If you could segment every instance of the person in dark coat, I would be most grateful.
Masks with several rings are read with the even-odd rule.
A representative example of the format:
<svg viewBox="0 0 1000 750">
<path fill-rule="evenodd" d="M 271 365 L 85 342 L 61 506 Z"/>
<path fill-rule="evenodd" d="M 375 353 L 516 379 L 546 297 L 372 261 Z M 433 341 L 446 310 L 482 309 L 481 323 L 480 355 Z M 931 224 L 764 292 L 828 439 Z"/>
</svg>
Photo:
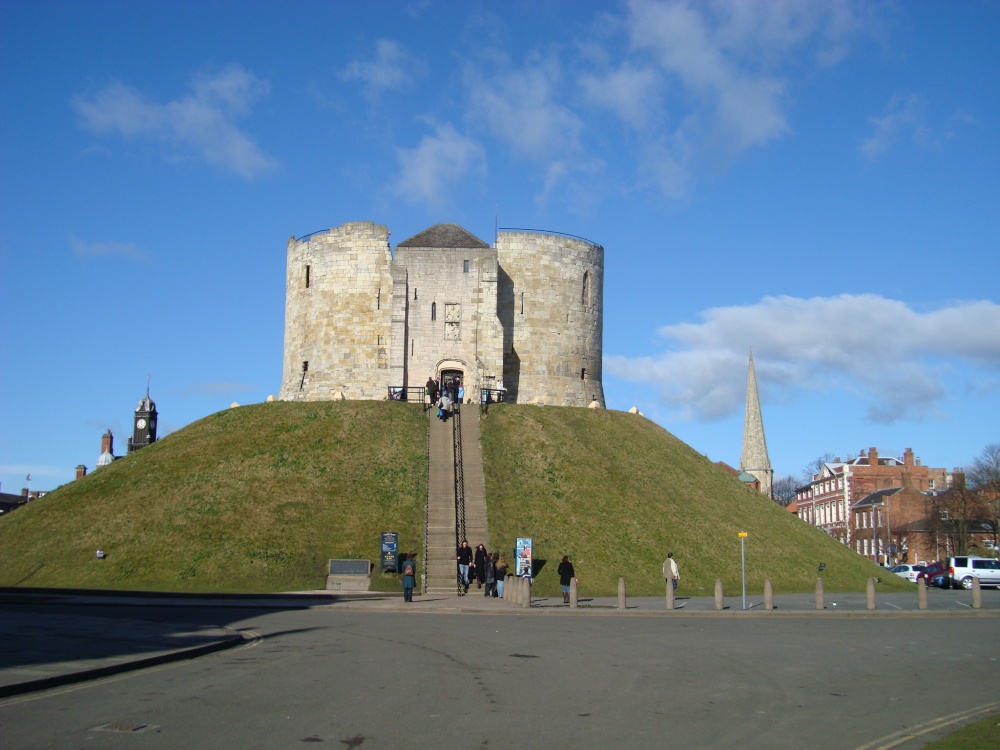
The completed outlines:
<svg viewBox="0 0 1000 750">
<path fill-rule="evenodd" d="M 477 587 L 481 589 L 485 581 L 486 569 L 486 564 L 488 556 L 486 548 L 483 544 L 479 544 L 476 549 L 474 555 L 475 576 L 477 581 Z"/>
<path fill-rule="evenodd" d="M 487 555 L 485 565 L 485 587 L 484 596 L 490 598 L 496 596 L 496 585 L 497 575 L 496 560 L 497 556 L 494 552 L 493 554 Z"/>
<path fill-rule="evenodd" d="M 575 576 L 575 571 L 573 566 L 568 557 L 564 555 L 557 569 L 563 594 L 563 603 L 569 604 L 570 600 L 570 586 L 572 581 Z"/>
<path fill-rule="evenodd" d="M 438 388 L 437 384 L 432 377 L 429 377 L 425 387 L 430 400 L 431 406 L 435 406 L 438 398 Z"/>
</svg>

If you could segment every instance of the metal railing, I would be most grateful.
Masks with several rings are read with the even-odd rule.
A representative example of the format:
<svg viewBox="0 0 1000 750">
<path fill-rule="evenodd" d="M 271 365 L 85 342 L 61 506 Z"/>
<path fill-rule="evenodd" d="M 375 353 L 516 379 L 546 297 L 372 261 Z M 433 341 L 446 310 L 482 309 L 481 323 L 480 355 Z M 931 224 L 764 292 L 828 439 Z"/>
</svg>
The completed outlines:
<svg viewBox="0 0 1000 750">
<path fill-rule="evenodd" d="M 556 235 L 580 240 L 596 247 L 602 247 L 600 244 L 583 237 L 575 235 L 551 230 L 518 228 L 499 227 L 496 233 L 505 232 L 523 232 L 543 234 Z"/>
<path fill-rule="evenodd" d="M 507 389 L 481 388 L 480 400 L 479 401 L 480 405 L 495 403 L 503 403 L 507 401 L 508 395 Z"/>
<path fill-rule="evenodd" d="M 461 431 L 461 411 L 457 403 L 453 408 L 453 413 L 451 418 L 453 434 L 454 478 L 456 515 L 456 549 L 466 536 L 464 479 Z M 459 594 L 465 593 L 456 575 L 456 584 L 459 588 Z"/>
<path fill-rule="evenodd" d="M 423 386 L 388 386 L 387 391 L 387 396 L 389 400 L 398 401 L 405 401 L 422 403 L 427 389 Z"/>
</svg>

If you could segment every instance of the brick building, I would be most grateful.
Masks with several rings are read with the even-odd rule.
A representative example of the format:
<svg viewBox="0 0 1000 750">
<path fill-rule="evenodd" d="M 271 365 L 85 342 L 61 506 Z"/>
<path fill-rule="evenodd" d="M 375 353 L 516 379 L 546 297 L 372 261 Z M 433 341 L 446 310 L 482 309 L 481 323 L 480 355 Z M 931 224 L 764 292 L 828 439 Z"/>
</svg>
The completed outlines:
<svg viewBox="0 0 1000 750">
<path fill-rule="evenodd" d="M 844 461 L 837 459 L 824 465 L 819 472 L 813 475 L 810 483 L 797 489 L 795 505 L 799 518 L 820 528 L 853 548 L 854 529 L 851 520 L 851 506 L 879 490 L 907 487 L 919 492 L 946 488 L 948 472 L 942 468 L 931 468 L 922 465 L 919 459 L 915 459 L 912 449 L 907 448 L 902 457 L 880 457 L 874 447 L 855 458 Z M 874 544 L 873 537 L 869 535 L 870 544 Z"/>
</svg>

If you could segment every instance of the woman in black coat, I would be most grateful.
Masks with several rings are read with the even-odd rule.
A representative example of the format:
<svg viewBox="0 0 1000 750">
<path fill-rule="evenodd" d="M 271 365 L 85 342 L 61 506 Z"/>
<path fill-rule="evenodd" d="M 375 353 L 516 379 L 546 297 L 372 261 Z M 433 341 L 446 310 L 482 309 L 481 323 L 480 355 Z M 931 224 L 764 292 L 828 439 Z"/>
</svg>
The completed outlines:
<svg viewBox="0 0 1000 750">
<path fill-rule="evenodd" d="M 563 595 L 563 603 L 569 603 L 570 599 L 570 586 L 575 574 L 574 568 L 572 564 L 569 560 L 568 556 L 563 556 L 562 560 L 557 568 L 557 572 L 559 576 Z"/>
<path fill-rule="evenodd" d="M 474 555 L 475 574 L 477 581 L 477 587 L 480 589 L 485 581 L 486 570 L 487 550 L 483 544 L 479 544 L 476 549 Z"/>
</svg>

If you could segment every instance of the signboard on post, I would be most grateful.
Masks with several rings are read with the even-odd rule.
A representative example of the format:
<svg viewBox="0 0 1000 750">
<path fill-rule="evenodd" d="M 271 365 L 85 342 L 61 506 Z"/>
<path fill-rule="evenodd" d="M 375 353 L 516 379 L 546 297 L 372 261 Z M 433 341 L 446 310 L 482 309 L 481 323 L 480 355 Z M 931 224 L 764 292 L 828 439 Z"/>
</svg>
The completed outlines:
<svg viewBox="0 0 1000 750">
<path fill-rule="evenodd" d="M 398 572 L 398 532 L 381 532 L 381 571 L 389 571 Z"/>
<path fill-rule="evenodd" d="M 533 573 L 532 564 L 532 538 L 517 538 L 516 542 L 515 555 L 516 566 L 515 569 L 517 577 L 531 577 Z"/>
</svg>

